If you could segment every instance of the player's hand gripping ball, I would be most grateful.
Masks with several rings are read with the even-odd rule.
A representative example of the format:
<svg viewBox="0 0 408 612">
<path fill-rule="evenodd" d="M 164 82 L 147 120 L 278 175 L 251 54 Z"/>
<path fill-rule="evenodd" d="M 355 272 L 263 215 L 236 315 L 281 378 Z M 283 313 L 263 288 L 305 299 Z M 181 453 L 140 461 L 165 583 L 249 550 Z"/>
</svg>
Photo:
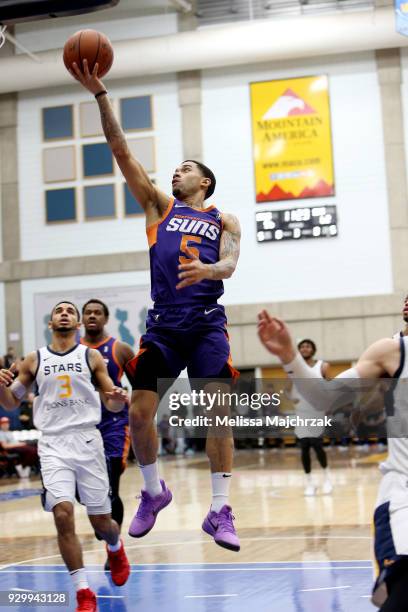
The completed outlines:
<svg viewBox="0 0 408 612">
<path fill-rule="evenodd" d="M 111 67 L 113 62 L 114 54 L 113 48 L 107 36 L 100 32 L 90 29 L 85 29 L 77 32 L 68 39 L 64 45 L 63 58 L 66 69 L 71 72 L 74 61 L 81 71 L 83 64 L 83 60 L 86 59 L 88 64 L 89 72 L 92 73 L 96 64 L 98 64 L 98 70 L 97 77 L 101 78 L 107 74 Z"/>
</svg>

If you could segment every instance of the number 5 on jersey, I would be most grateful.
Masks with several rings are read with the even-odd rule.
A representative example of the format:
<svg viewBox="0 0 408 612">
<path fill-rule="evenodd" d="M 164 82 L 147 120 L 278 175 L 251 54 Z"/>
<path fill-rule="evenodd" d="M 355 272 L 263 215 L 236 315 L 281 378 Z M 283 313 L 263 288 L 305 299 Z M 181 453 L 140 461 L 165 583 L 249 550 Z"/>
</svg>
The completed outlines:
<svg viewBox="0 0 408 612">
<path fill-rule="evenodd" d="M 199 249 L 195 247 L 191 247 L 188 243 L 190 242 L 194 242 L 198 244 L 202 243 L 202 238 L 194 235 L 183 235 L 180 246 L 180 251 L 185 253 L 187 256 L 186 248 L 189 248 L 191 252 L 193 252 L 195 256 L 199 258 Z M 185 257 L 180 254 L 179 259 L 180 264 L 189 264 L 192 260 L 189 256 Z"/>
<path fill-rule="evenodd" d="M 57 377 L 57 380 L 62 381 L 62 384 L 60 385 L 60 389 L 65 391 L 65 393 L 60 393 L 59 397 L 62 399 L 65 398 L 72 396 L 72 389 L 71 380 L 69 375 L 62 375 Z"/>
</svg>

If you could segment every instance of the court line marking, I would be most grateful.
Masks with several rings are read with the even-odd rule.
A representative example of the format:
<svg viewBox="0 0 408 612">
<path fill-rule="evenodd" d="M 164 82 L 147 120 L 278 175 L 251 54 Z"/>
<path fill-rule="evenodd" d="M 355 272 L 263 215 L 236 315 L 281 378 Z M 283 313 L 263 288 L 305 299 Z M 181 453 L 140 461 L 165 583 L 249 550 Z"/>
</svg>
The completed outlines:
<svg viewBox="0 0 408 612">
<path fill-rule="evenodd" d="M 151 569 L 139 569 L 131 570 L 131 573 L 157 573 L 210 572 L 232 572 L 251 571 L 255 572 L 282 571 L 316 571 L 339 570 L 372 570 L 372 565 L 367 566 L 356 566 L 352 567 L 348 566 L 341 567 L 343 566 L 313 567 L 306 568 L 302 567 L 289 567 L 253 568 L 249 567 L 229 568 L 197 568 Z M 28 573 L 67 573 L 67 569 L 61 570 L 31 570 L 22 570 L 18 572 L 19 574 Z M 87 573 L 99 574 L 103 574 L 106 572 L 102 569 L 98 570 L 87 570 Z M 11 573 L 15 574 L 15 571 L 6 569 L 0 573 Z"/>
<path fill-rule="evenodd" d="M 233 566 L 235 567 L 253 565 L 274 565 L 283 564 L 285 567 L 291 565 L 299 564 L 303 569 L 308 567 L 310 565 L 333 563 L 348 563 L 352 564 L 357 563 L 372 563 L 372 560 L 368 559 L 362 559 L 358 560 L 352 559 L 341 560 L 335 559 L 329 560 L 324 560 L 303 561 L 301 560 L 283 561 L 255 561 L 233 562 L 160 562 L 150 563 L 146 562 L 142 563 L 131 563 L 130 565 L 137 568 L 141 566 L 145 567 L 186 566 L 190 567 L 191 566 Z M 29 567 L 67 567 L 63 563 L 57 564 L 34 565 Z M 87 567 L 99 567 L 103 564 L 97 563 L 90 564 L 87 564 Z M 334 564 L 332 567 L 337 568 Z"/>
<path fill-rule="evenodd" d="M 349 585 L 347 586 L 337 586 L 327 587 L 317 588 L 305 589 L 301 589 L 298 591 L 303 592 L 310 592 L 321 591 L 339 589 L 347 589 L 352 587 Z"/>
<path fill-rule="evenodd" d="M 267 537 L 240 537 L 241 542 L 268 541 L 293 540 L 317 540 L 321 539 L 328 540 L 330 539 L 335 540 L 346 540 L 350 539 L 355 540 L 372 540 L 372 536 L 271 536 Z M 180 541 L 164 543 L 162 542 L 147 544 L 141 544 L 127 545 L 126 550 L 174 546 L 202 544 L 209 544 L 213 545 L 213 539 L 204 539 L 206 540 L 188 541 L 184 542 Z M 56 558 L 60 557 L 60 553 L 56 554 L 33 558 L 0 566 L 0 572 L 8 568 L 33 562 Z M 83 554 L 101 553 L 101 549 L 83 550 Z"/>
<path fill-rule="evenodd" d="M 237 594 L 211 594 L 207 595 L 184 595 L 184 598 L 192 599 L 201 598 L 211 598 L 230 597 L 235 597 L 239 595 Z"/>
</svg>

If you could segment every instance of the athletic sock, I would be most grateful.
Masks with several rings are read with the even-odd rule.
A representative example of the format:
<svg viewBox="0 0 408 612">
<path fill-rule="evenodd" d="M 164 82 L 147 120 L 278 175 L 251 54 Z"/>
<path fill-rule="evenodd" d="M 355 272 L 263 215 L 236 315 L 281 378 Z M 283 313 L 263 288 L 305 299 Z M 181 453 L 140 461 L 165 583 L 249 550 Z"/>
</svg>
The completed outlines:
<svg viewBox="0 0 408 612">
<path fill-rule="evenodd" d="M 231 480 L 231 473 L 221 472 L 211 473 L 212 489 L 212 496 L 211 511 L 219 512 L 223 506 L 228 504 L 229 491 Z"/>
<path fill-rule="evenodd" d="M 157 461 L 153 463 L 145 466 L 140 465 L 140 469 L 141 469 L 144 480 L 144 488 L 150 495 L 154 497 L 158 495 L 162 492 L 162 487 L 160 481 L 158 469 L 158 463 Z"/>
<path fill-rule="evenodd" d="M 109 544 L 107 544 L 107 547 L 110 552 L 116 552 L 120 550 L 121 546 L 121 541 L 119 537 L 117 543 L 113 545 Z"/>
<path fill-rule="evenodd" d="M 80 568 L 71 572 L 70 573 L 76 591 L 89 588 L 85 570 L 84 568 Z"/>
<path fill-rule="evenodd" d="M 330 472 L 328 467 L 327 467 L 323 469 L 324 478 L 325 482 L 330 482 Z"/>
</svg>

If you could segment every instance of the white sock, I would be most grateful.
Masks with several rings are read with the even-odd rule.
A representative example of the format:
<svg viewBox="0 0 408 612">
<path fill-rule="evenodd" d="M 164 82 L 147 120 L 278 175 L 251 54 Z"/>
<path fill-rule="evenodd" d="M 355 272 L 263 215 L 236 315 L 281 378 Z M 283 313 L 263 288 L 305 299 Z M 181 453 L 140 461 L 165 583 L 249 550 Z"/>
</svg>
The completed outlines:
<svg viewBox="0 0 408 612">
<path fill-rule="evenodd" d="M 312 475 L 310 472 L 309 474 L 305 474 L 306 481 L 306 485 L 309 486 L 313 486 Z"/>
<path fill-rule="evenodd" d="M 326 481 L 330 481 L 330 472 L 328 467 L 327 467 L 323 469 L 324 479 Z"/>
<path fill-rule="evenodd" d="M 85 570 L 84 568 L 80 568 L 71 572 L 70 573 L 76 591 L 89 588 Z"/>
<path fill-rule="evenodd" d="M 231 473 L 221 472 L 211 473 L 212 489 L 212 496 L 211 511 L 219 512 L 223 506 L 228 504 L 229 491 L 231 480 Z"/>
<path fill-rule="evenodd" d="M 153 463 L 145 466 L 140 465 L 140 469 L 141 469 L 144 480 L 144 488 L 150 495 L 154 497 L 158 495 L 162 492 L 162 487 L 160 481 L 158 469 L 158 463 L 157 461 Z"/>
<path fill-rule="evenodd" d="M 116 552 L 120 550 L 121 546 L 121 541 L 119 537 L 117 543 L 113 545 L 109 544 L 107 544 L 107 546 L 108 550 L 112 552 Z"/>
</svg>

